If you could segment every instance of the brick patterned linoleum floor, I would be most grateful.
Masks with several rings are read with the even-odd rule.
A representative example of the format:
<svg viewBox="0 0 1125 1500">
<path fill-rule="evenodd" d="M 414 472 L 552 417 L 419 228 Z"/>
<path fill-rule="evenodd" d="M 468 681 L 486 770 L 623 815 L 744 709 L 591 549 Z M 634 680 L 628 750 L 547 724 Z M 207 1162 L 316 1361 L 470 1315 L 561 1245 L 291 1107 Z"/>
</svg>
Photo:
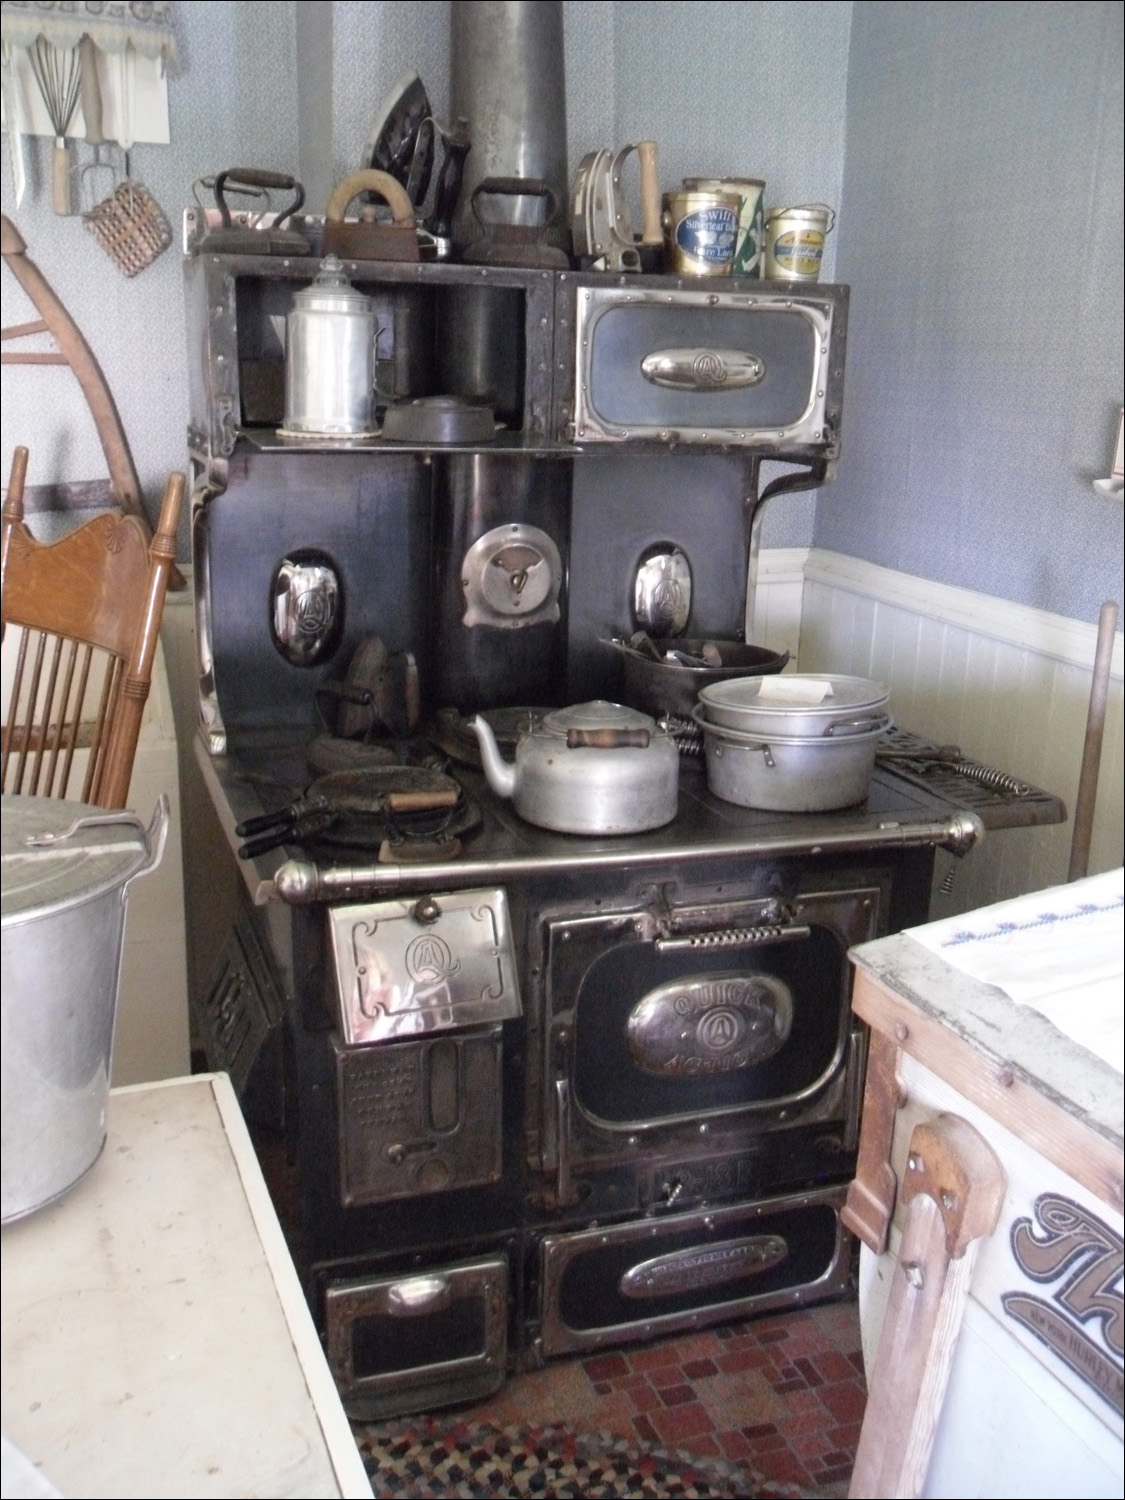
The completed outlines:
<svg viewBox="0 0 1125 1500">
<path fill-rule="evenodd" d="M 581 1431 L 603 1431 L 701 1455 L 749 1462 L 769 1479 L 833 1495 L 846 1495 L 866 1400 L 857 1306 L 854 1301 L 818 1306 L 698 1332 L 662 1342 L 553 1362 L 541 1370 L 511 1378 L 494 1398 L 463 1413 L 467 1420 L 523 1427 L 550 1419 Z"/>
</svg>

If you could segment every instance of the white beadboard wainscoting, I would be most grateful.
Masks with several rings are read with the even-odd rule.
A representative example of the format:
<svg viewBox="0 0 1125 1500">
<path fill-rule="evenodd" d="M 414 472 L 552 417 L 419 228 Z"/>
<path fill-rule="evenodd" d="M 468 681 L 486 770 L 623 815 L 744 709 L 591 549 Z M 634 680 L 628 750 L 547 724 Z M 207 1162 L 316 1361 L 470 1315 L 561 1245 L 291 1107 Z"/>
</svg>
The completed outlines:
<svg viewBox="0 0 1125 1500">
<path fill-rule="evenodd" d="M 760 556 L 750 639 L 776 649 L 788 648 L 802 671 L 850 673 L 887 683 L 896 724 L 942 743 L 956 743 L 965 754 L 1060 796 L 1073 813 L 1083 748 L 1098 627 L 885 568 L 837 553 L 815 548 L 766 550 Z M 1070 822 L 1048 828 L 999 831 L 960 861 L 939 852 L 936 883 L 954 866 L 952 891 L 935 891 L 933 917 L 941 917 L 1066 881 L 1072 832 Z M 1097 803 L 1089 865 L 1091 875 L 1121 864 L 1123 845 L 1122 634 L 1115 637 Z"/>
</svg>

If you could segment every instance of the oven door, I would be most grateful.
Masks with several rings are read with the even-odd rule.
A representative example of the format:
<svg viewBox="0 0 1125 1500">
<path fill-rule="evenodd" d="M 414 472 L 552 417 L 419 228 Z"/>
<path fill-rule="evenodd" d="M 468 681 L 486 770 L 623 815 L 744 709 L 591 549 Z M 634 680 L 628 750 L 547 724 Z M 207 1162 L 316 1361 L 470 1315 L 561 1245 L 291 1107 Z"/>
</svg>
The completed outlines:
<svg viewBox="0 0 1125 1500">
<path fill-rule="evenodd" d="M 755 448 L 780 458 L 835 457 L 838 449 L 848 288 L 828 285 L 801 288 L 711 284 L 701 289 L 607 285 L 605 277 L 578 281 L 575 314 L 576 370 L 574 436 L 579 443 L 647 440 Z"/>
<path fill-rule="evenodd" d="M 553 1179 L 552 1206 L 604 1213 L 700 1202 L 847 1179 L 854 1162 L 866 1035 L 850 1016 L 847 949 L 877 931 L 879 891 L 866 888 L 805 894 L 784 904 L 768 899 L 585 916 L 558 913 L 545 920 L 547 1014 L 541 1107 L 541 1168 Z"/>
</svg>

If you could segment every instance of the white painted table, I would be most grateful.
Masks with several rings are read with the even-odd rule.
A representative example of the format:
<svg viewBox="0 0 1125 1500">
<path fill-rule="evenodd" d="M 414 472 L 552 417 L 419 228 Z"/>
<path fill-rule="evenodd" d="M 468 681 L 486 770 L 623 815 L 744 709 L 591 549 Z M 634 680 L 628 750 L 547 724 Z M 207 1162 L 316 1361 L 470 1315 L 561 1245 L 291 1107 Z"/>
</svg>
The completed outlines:
<svg viewBox="0 0 1125 1500">
<path fill-rule="evenodd" d="M 3 1230 L 2 1419 L 4 1433 L 66 1497 L 368 1496 L 372 1495 L 228 1078 L 221 1073 L 115 1090 L 110 1095 L 107 1148 L 88 1176 L 57 1204 Z"/>
<path fill-rule="evenodd" d="M 1122 1185 L 1123 1096 L 1121 1072 L 1060 1030 L 1040 1012 L 961 970 L 905 932 L 857 948 L 853 1008 L 873 1029 L 858 1167 L 844 1219 L 863 1239 L 859 1304 L 871 1392 L 852 1493 L 1003 1497 L 1106 1496 L 1118 1500 L 1122 1492 Z M 994 1216 L 967 1229 L 968 1247 L 944 1269 L 942 1243 L 972 1193 L 973 1176 L 944 1184 L 941 1134 L 951 1122 L 974 1133 L 1000 1166 L 999 1202 Z M 1086 945 L 1070 920 L 1059 931 L 1072 982 L 1081 978 Z M 923 1360 L 920 1397 L 905 1399 L 913 1354 Z M 924 1308 L 937 1272 L 945 1278 L 936 1314 Z M 1011 919 L 1011 911 L 997 907 L 973 916 Z M 926 1241 L 925 1212 L 938 1232 Z M 897 1469 L 900 1488 L 883 1484 Z M 926 1173 L 945 1191 L 929 1191 Z"/>
</svg>

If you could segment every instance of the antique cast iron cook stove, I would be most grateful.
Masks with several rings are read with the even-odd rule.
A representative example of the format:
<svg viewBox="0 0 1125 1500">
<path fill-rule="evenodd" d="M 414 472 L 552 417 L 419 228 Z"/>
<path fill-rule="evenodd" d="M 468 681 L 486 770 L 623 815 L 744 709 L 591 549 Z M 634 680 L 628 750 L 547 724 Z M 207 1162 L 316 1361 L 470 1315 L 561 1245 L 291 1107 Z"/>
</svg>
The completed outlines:
<svg viewBox="0 0 1125 1500">
<path fill-rule="evenodd" d="M 775 489 L 821 483 L 839 451 L 847 288 L 729 281 L 719 290 L 681 279 L 346 261 L 351 282 L 376 300 L 383 398 L 489 397 L 501 429 L 483 443 L 295 442 L 279 436 L 284 314 L 319 262 L 203 251 L 187 259 L 201 720 L 197 754 L 238 892 L 238 908 L 194 1006 L 209 1065 L 230 1069 L 250 1119 L 285 1130 L 295 1156 L 300 1264 L 348 1410 L 369 1416 L 476 1398 L 499 1386 L 510 1367 L 840 1293 L 852 1255 L 838 1215 L 855 1161 L 866 1041 L 849 1012 L 848 946 L 926 918 L 935 847 L 969 848 L 980 828 L 963 798 L 879 769 L 864 806 L 811 816 L 751 812 L 710 796 L 700 760 L 683 759 L 676 821 L 655 833 L 600 839 L 549 834 L 520 820 L 469 763 L 457 714 L 617 697 L 621 659 L 601 638 L 634 630 L 635 580 L 645 558 L 675 559 L 695 636 L 741 637 L 763 458 L 790 464 Z M 371 636 L 416 671 L 422 726 L 391 737 L 406 759 L 447 754 L 470 811 L 457 838 L 379 839 L 368 849 L 299 842 L 239 861 L 236 824 L 292 801 L 314 778 L 305 750 L 324 728 L 317 709 Z M 1062 808 L 1046 796 L 1010 816 L 986 794 L 985 822 L 1056 821 Z M 472 360 L 474 298 L 506 335 Z"/>
</svg>

